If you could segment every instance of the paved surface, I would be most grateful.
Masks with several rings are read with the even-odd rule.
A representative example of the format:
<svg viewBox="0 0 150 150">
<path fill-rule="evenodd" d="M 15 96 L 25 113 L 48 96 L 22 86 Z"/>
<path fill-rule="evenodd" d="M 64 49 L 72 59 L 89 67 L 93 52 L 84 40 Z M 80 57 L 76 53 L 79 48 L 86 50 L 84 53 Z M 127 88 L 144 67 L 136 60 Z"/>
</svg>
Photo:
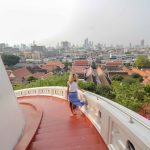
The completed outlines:
<svg viewBox="0 0 150 150">
<path fill-rule="evenodd" d="M 21 101 L 28 102 L 36 106 L 41 108 L 43 111 L 43 116 L 40 124 L 34 138 L 33 139 L 30 145 L 29 150 L 107 150 L 107 148 L 103 141 L 101 137 L 97 132 L 93 125 L 91 123 L 85 116 L 71 117 L 70 116 L 71 113 L 69 109 L 67 101 L 62 100 L 58 98 L 43 96 L 35 96 L 33 97 L 28 97 L 20 98 L 19 100 Z"/>
</svg>

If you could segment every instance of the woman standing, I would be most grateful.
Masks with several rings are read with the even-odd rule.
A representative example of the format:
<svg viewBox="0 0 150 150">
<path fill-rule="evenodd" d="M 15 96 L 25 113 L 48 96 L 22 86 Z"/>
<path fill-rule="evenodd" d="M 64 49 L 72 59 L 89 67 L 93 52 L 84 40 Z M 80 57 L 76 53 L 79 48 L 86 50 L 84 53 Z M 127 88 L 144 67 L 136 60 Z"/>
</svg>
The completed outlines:
<svg viewBox="0 0 150 150">
<path fill-rule="evenodd" d="M 69 98 L 69 104 L 71 111 L 73 115 L 76 115 L 76 111 L 75 113 L 76 108 L 83 106 L 84 104 L 82 101 L 81 103 L 78 97 L 78 83 L 77 85 L 78 80 L 76 74 L 70 74 L 67 88 L 67 98 Z"/>
</svg>

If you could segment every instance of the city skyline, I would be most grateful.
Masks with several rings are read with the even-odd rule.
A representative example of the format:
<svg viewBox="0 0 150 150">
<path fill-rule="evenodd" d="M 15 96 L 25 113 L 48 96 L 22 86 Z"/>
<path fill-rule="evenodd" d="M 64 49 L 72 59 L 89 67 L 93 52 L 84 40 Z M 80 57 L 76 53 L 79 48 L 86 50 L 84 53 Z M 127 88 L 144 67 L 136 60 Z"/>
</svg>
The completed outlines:
<svg viewBox="0 0 150 150">
<path fill-rule="evenodd" d="M 82 47 L 86 49 L 86 48 L 91 47 L 91 48 L 100 45 L 98 46 L 105 47 L 116 47 L 120 46 L 124 48 L 144 48 L 149 47 L 149 44 L 144 44 L 147 43 L 143 38 L 140 42 L 139 40 L 139 43 L 134 44 L 130 42 L 130 43 L 127 44 L 129 45 L 117 44 L 113 44 L 112 42 L 112 44 L 97 42 L 99 43 L 94 42 L 94 41 L 87 38 L 84 39 L 84 41 L 83 39 L 81 44 L 70 43 L 72 42 L 65 40 L 61 41 L 57 41 L 57 44 L 55 45 L 48 45 L 41 43 L 39 43 L 33 40 L 31 43 L 16 43 L 12 44 L 3 42 L 0 42 L 0 45 L 5 45 L 5 47 L 11 47 L 9 46 L 13 47 L 20 48 L 18 47 L 26 46 L 30 47 L 34 45 L 41 46 L 50 47 L 54 47 L 58 48 L 61 47 L 63 42 L 66 42 L 70 44 L 70 49 L 73 46 Z M 84 42 L 87 41 L 87 43 Z"/>
<path fill-rule="evenodd" d="M 15 0 L 11 1 L 8 0 L 0 2 L 3 4 L 0 7 L 0 16 L 2 21 L 0 28 L 0 42 L 10 43 L 11 45 L 19 43 L 29 44 L 35 39 L 36 43 L 48 46 L 55 46 L 58 42 L 67 40 L 68 41 L 75 44 L 82 45 L 84 41 L 87 37 L 95 43 L 99 43 L 118 45 L 123 45 L 128 46 L 130 42 L 134 45 L 139 44 L 141 40 L 145 39 L 145 45 L 150 44 L 150 23 L 149 19 L 150 17 L 150 13 L 149 9 L 150 1 L 146 0 L 141 1 L 139 0 L 128 0 L 120 2 L 119 0 L 81 0 L 83 1 L 75 0 L 58 0 L 54 1 L 42 0 L 34 1 L 36 0 L 21 0 L 23 1 Z"/>
</svg>

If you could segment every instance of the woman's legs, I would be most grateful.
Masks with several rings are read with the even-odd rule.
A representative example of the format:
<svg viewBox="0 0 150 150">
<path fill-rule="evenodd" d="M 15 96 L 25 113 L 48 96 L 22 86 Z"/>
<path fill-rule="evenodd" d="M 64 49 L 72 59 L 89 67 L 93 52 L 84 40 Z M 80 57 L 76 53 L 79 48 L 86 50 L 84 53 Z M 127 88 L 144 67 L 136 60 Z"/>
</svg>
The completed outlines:
<svg viewBox="0 0 150 150">
<path fill-rule="evenodd" d="M 69 101 L 69 106 L 72 113 L 71 117 L 72 116 L 76 115 L 80 116 L 83 116 L 84 114 L 78 109 L 82 107 L 80 106 L 78 106 L 78 107 L 72 103 L 70 102 Z"/>
<path fill-rule="evenodd" d="M 70 109 L 73 115 L 76 115 L 75 111 L 76 107 L 73 103 L 69 102 Z"/>
</svg>

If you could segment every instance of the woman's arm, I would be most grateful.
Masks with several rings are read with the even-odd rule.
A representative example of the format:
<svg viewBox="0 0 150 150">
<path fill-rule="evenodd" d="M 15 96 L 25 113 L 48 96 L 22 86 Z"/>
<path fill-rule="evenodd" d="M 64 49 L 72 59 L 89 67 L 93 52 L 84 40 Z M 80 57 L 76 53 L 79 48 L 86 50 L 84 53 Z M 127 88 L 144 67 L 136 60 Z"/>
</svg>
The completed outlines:
<svg viewBox="0 0 150 150">
<path fill-rule="evenodd" d="M 67 82 L 67 98 L 68 100 L 69 92 L 69 82 Z"/>
</svg>

